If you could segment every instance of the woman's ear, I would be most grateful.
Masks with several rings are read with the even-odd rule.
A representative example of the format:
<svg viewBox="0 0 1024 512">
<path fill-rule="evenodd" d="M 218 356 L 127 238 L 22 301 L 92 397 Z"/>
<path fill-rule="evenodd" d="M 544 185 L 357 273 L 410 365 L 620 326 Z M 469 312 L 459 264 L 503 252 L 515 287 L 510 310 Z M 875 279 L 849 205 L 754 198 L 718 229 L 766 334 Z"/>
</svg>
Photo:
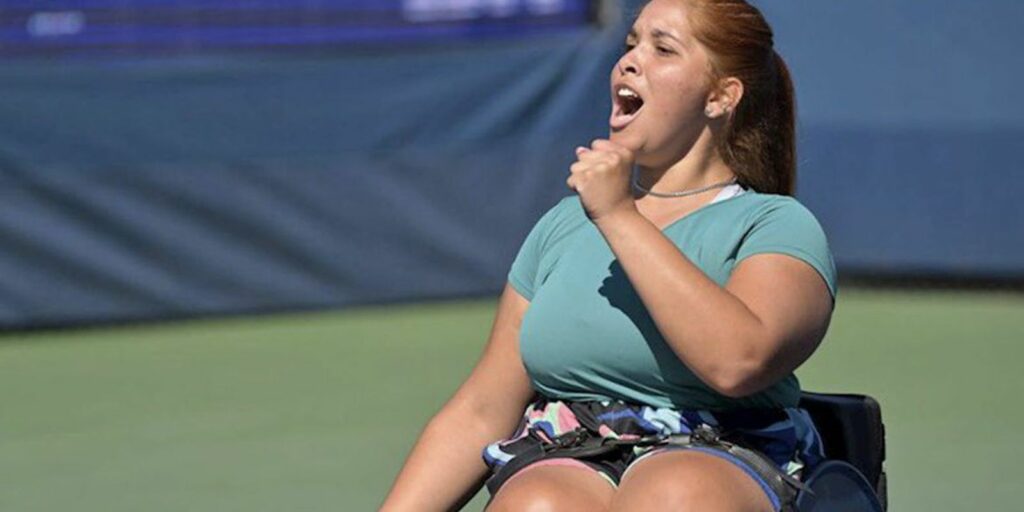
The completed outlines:
<svg viewBox="0 0 1024 512">
<path fill-rule="evenodd" d="M 735 77 L 727 77 L 719 81 L 718 88 L 712 91 L 709 95 L 705 109 L 705 114 L 711 118 L 716 118 L 722 115 L 727 115 L 735 110 L 743 95 L 744 89 L 742 81 Z"/>
</svg>

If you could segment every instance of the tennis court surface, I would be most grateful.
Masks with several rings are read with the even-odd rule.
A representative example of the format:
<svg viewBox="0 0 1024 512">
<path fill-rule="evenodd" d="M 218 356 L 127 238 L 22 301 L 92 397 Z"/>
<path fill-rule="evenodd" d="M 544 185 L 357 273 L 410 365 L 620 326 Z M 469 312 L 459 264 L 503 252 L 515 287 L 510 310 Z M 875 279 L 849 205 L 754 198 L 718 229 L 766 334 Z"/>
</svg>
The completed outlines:
<svg viewBox="0 0 1024 512">
<path fill-rule="evenodd" d="M 349 309 L 341 312 L 295 314 L 0 335 L 0 388 L 4 389 L 0 422 L 0 511 L 369 511 L 379 504 L 421 427 L 465 377 L 481 351 L 493 312 L 493 300 Z M 869 393 L 880 400 L 887 427 L 891 510 L 905 512 L 952 510 L 1018 510 L 1024 387 L 1020 369 L 1024 348 L 1024 295 L 957 292 L 895 292 L 843 289 L 832 328 L 821 349 L 799 373 L 806 390 Z M 480 511 L 485 500 L 482 492 L 465 510 Z"/>
</svg>

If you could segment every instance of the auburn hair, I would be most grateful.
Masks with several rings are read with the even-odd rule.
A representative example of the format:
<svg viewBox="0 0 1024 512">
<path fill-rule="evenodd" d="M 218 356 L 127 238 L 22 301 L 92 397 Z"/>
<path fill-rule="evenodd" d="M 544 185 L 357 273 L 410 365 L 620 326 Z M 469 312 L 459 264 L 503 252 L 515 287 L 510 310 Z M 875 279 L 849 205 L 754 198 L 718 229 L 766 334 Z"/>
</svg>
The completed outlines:
<svg viewBox="0 0 1024 512">
<path fill-rule="evenodd" d="M 710 62 L 709 85 L 727 77 L 736 77 L 743 83 L 744 91 L 725 127 L 724 136 L 717 141 L 718 149 L 725 162 L 736 174 L 740 183 L 759 192 L 792 195 L 795 187 L 796 167 L 795 127 L 796 113 L 795 94 L 789 69 L 774 47 L 773 31 L 757 8 L 742 0 L 683 0 L 688 8 L 688 19 L 694 38 L 707 49 Z"/>
</svg>

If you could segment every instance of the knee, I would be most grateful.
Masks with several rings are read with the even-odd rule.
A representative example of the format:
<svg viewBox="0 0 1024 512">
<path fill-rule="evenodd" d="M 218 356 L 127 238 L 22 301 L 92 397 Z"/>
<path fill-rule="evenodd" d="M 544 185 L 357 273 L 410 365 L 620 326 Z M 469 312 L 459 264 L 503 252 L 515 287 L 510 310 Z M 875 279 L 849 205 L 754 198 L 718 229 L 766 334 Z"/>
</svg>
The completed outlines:
<svg viewBox="0 0 1024 512">
<path fill-rule="evenodd" d="M 651 459 L 645 469 L 647 474 L 642 476 L 644 493 L 650 502 L 658 504 L 666 510 L 706 510 L 716 493 L 716 480 L 708 478 L 708 474 L 693 464 L 680 464 L 676 461 L 672 461 L 672 457 L 662 455 Z"/>
<path fill-rule="evenodd" d="M 589 475 L 574 468 L 561 468 L 539 467 L 522 473 L 507 481 L 499 490 L 485 512 L 602 512 L 606 509 L 614 490 L 595 475 Z"/>
<path fill-rule="evenodd" d="M 558 488 L 552 482 L 544 481 L 538 478 L 530 478 L 530 474 L 524 474 L 505 483 L 488 507 L 486 512 L 510 512 L 514 511 L 529 512 L 553 512 L 564 508 L 564 490 Z"/>
<path fill-rule="evenodd" d="M 553 485 L 547 483 L 524 481 L 520 479 L 509 483 L 502 487 L 486 510 L 486 512 L 553 512 L 564 509 L 565 499 Z"/>
<path fill-rule="evenodd" d="M 653 456 L 637 464 L 624 478 L 611 510 L 645 511 L 652 510 L 713 511 L 755 511 L 771 510 L 770 504 L 754 483 L 727 462 L 713 456 L 692 452 L 674 451 Z"/>
</svg>

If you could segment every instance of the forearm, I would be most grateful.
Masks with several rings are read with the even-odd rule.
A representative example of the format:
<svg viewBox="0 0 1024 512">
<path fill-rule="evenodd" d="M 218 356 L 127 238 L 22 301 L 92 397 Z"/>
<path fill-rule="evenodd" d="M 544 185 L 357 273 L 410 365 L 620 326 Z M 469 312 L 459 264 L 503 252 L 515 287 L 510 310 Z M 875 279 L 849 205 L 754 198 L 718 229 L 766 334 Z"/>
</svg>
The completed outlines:
<svg viewBox="0 0 1024 512">
<path fill-rule="evenodd" d="M 483 483 L 487 470 L 481 456 L 483 448 L 488 444 L 511 433 L 500 431 L 501 426 L 488 424 L 456 409 L 444 409 L 428 423 L 412 450 L 381 508 L 382 512 L 442 511 L 457 510 L 475 495 Z"/>
<path fill-rule="evenodd" d="M 760 320 L 734 295 L 710 279 L 695 265 L 655 226 L 634 209 L 596 220 L 596 224 L 608 243 L 665 340 L 682 361 L 699 377 L 711 386 L 727 392 L 746 375 L 755 372 L 768 356 L 758 350 L 766 344 L 757 341 L 763 330 Z"/>
</svg>

